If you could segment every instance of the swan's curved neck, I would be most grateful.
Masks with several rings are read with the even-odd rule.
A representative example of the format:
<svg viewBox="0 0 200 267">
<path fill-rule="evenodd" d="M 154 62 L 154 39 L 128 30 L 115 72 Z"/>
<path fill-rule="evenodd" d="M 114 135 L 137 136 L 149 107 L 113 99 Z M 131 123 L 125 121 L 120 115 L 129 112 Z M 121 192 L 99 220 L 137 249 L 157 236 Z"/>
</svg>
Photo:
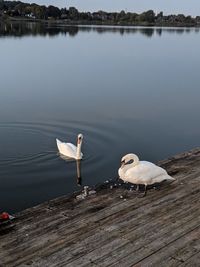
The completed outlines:
<svg viewBox="0 0 200 267">
<path fill-rule="evenodd" d="M 139 164 L 140 161 L 139 160 L 138 156 L 134 154 L 128 154 L 126 158 L 128 162 L 132 160 L 134 161 L 132 162 L 127 164 L 122 167 L 120 167 L 119 172 L 120 172 L 120 176 L 121 176 L 125 175 L 126 171 L 131 168 L 134 167 Z"/>
<path fill-rule="evenodd" d="M 81 159 L 81 150 L 82 142 L 81 142 L 77 144 L 77 156 L 76 154 L 77 159 Z"/>
<path fill-rule="evenodd" d="M 133 162 L 129 164 L 129 166 L 134 167 L 139 164 L 139 159 L 137 155 L 133 154 L 132 154 L 130 158 L 130 160 L 133 160 Z"/>
</svg>

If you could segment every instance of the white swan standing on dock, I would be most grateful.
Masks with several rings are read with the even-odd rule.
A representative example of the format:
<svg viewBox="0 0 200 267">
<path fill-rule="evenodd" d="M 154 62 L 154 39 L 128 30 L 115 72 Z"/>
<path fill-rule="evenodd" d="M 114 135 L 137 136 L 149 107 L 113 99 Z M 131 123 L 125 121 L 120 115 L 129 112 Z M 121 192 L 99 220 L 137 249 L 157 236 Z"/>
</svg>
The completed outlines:
<svg viewBox="0 0 200 267">
<path fill-rule="evenodd" d="M 66 143 L 59 141 L 61 140 L 56 139 L 57 146 L 60 153 L 65 156 L 70 158 L 74 158 L 74 159 L 78 160 L 82 159 L 83 155 L 82 151 L 81 153 L 81 148 L 83 139 L 83 135 L 82 134 L 78 134 L 77 139 L 77 146 L 71 143 Z"/>
<path fill-rule="evenodd" d="M 145 189 L 144 196 L 146 195 L 147 185 L 151 185 L 157 183 L 159 183 L 165 180 L 174 181 L 175 179 L 167 174 L 166 170 L 150 162 L 146 161 L 139 161 L 139 159 L 137 155 L 133 154 L 126 154 L 121 160 L 121 166 L 118 171 L 119 177 L 126 182 L 132 183 L 138 185 L 138 186 L 141 184 L 145 185 Z"/>
</svg>

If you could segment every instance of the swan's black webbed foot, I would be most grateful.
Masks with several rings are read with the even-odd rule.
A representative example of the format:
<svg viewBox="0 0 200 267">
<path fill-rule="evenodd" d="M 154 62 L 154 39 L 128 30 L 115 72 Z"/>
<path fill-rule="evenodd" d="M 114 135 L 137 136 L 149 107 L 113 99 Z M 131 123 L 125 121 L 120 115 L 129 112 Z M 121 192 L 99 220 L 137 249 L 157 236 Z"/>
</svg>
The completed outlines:
<svg viewBox="0 0 200 267">
<path fill-rule="evenodd" d="M 160 190 L 161 188 L 161 184 L 157 183 L 153 185 L 153 189 L 156 190 Z"/>
<path fill-rule="evenodd" d="M 121 180 L 121 178 L 119 177 L 117 177 L 113 180 L 116 182 L 120 182 Z"/>
<path fill-rule="evenodd" d="M 126 190 L 130 190 L 130 183 L 124 183 L 124 187 Z"/>
</svg>

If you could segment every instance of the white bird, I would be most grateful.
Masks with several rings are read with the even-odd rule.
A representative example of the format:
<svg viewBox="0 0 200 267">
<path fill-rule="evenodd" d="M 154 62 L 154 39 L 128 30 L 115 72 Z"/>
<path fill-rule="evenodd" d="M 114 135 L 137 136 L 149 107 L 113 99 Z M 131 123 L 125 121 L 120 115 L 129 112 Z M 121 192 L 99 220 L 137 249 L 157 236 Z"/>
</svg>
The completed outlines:
<svg viewBox="0 0 200 267">
<path fill-rule="evenodd" d="M 74 159 L 78 160 L 82 159 L 83 155 L 82 151 L 81 153 L 81 148 L 83 139 L 83 135 L 82 134 L 78 134 L 77 139 L 77 146 L 71 143 L 66 143 L 59 141 L 61 140 L 56 139 L 57 146 L 60 153 L 65 156 L 70 158 L 74 158 Z"/>
<path fill-rule="evenodd" d="M 139 159 L 137 155 L 133 154 L 126 154 L 121 160 L 121 166 L 118 170 L 119 177 L 126 182 L 132 183 L 138 185 L 138 189 L 140 184 L 146 185 L 145 186 L 145 190 L 144 195 L 146 195 L 147 185 L 151 185 L 157 183 L 159 183 L 165 180 L 173 181 L 175 180 L 173 177 L 169 176 L 167 172 L 162 168 L 150 162 L 146 161 L 139 161 Z"/>
</svg>

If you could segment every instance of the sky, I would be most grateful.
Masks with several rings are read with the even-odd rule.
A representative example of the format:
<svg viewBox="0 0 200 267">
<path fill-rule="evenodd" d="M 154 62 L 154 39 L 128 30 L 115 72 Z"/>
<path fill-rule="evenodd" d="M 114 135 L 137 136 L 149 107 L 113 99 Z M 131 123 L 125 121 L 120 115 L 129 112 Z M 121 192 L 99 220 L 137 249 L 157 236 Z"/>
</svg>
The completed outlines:
<svg viewBox="0 0 200 267">
<path fill-rule="evenodd" d="M 139 13 L 147 10 L 152 9 L 157 12 L 162 11 L 166 14 L 179 14 L 181 13 L 187 15 L 194 15 L 192 16 L 200 15 L 200 0 L 31 0 L 20 0 L 26 2 L 30 2 L 30 3 L 34 2 L 38 4 L 53 5 L 61 7 L 67 7 L 72 6 L 76 7 L 79 11 L 96 11 L 100 10 L 111 11 L 118 11 L 122 10 L 134 12 L 138 12 Z"/>
</svg>

